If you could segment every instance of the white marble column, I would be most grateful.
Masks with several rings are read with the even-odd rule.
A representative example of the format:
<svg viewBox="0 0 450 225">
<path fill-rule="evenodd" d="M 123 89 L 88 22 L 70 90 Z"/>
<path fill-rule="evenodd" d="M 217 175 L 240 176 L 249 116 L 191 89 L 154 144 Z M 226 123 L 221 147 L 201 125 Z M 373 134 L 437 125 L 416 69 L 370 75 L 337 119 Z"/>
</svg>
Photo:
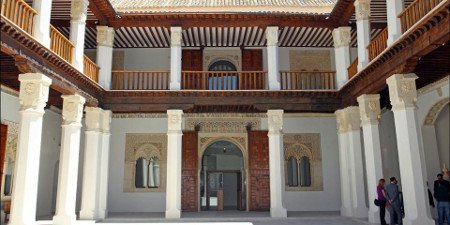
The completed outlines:
<svg viewBox="0 0 450 225">
<path fill-rule="evenodd" d="M 271 206 L 270 211 L 271 217 L 279 217 L 283 218 L 287 217 L 287 212 L 283 202 L 284 184 L 285 184 L 284 175 L 284 159 L 283 136 L 282 130 L 283 124 L 283 110 L 268 110 L 267 114 L 268 116 L 268 122 L 269 154 L 270 183 L 270 202 Z"/>
<path fill-rule="evenodd" d="M 100 69 L 99 70 L 99 83 L 104 89 L 109 90 L 111 89 L 111 73 L 112 67 L 113 49 L 114 37 L 115 33 L 114 28 L 105 26 L 97 26 L 97 46 L 96 59 L 97 65 Z"/>
<path fill-rule="evenodd" d="M 79 157 L 80 139 L 81 120 L 83 116 L 83 107 L 85 100 L 82 96 L 76 95 L 63 95 L 63 106 L 62 113 L 63 121 L 62 128 L 61 145 L 59 167 L 57 192 L 56 211 L 53 220 L 53 225 L 68 225 L 76 223 L 76 216 L 75 211 L 76 203 L 77 185 Z"/>
<path fill-rule="evenodd" d="M 19 74 L 20 87 L 19 100 L 20 104 L 19 119 L 19 136 L 17 144 L 16 160 L 15 161 L 17 166 L 14 170 L 13 190 L 10 219 L 9 225 L 30 225 L 35 224 L 36 214 L 39 167 L 41 147 L 42 125 L 44 109 L 48 99 L 49 87 L 51 83 L 51 79 L 42 74 L 36 73 Z"/>
<path fill-rule="evenodd" d="M 85 119 L 86 128 L 85 135 L 84 159 L 83 170 L 82 193 L 81 201 L 80 220 L 96 220 L 98 214 L 97 210 L 99 190 L 99 180 L 100 160 L 102 144 L 101 119 L 102 121 L 102 109 L 95 107 L 86 107 L 85 110 L 86 114 Z"/>
<path fill-rule="evenodd" d="M 361 120 L 361 126 L 363 130 L 365 158 L 367 186 L 367 196 L 369 204 L 368 219 L 370 223 L 380 223 L 379 212 L 379 207 L 372 204 L 373 200 L 377 198 L 377 189 L 376 189 L 379 179 L 383 178 L 382 160 L 379 130 L 378 126 L 381 112 L 380 105 L 380 95 L 376 94 L 374 95 L 362 95 L 357 98 L 359 105 Z"/>
<path fill-rule="evenodd" d="M 365 68 L 369 64 L 369 59 L 367 47 L 370 43 L 370 35 L 371 31 L 370 24 L 370 0 L 355 0 L 354 4 L 355 8 L 355 12 L 357 28 L 357 41 L 358 49 L 357 47 L 358 55 L 358 72 Z"/>
<path fill-rule="evenodd" d="M 333 34 L 334 48 L 335 56 L 336 78 L 336 85 L 338 89 L 342 87 L 348 79 L 348 68 L 350 65 L 350 53 L 349 46 L 351 38 L 351 27 L 340 27 L 333 30 Z"/>
<path fill-rule="evenodd" d="M 50 23 L 52 3 L 52 0 L 33 0 L 32 8 L 33 6 L 33 8 L 37 13 L 34 18 L 33 29 L 33 34 L 34 38 L 38 41 L 44 46 L 48 48 L 50 48 Z"/>
<path fill-rule="evenodd" d="M 349 171 L 350 171 L 349 165 L 348 140 L 347 134 L 348 130 L 348 123 L 344 114 L 343 109 L 335 111 L 338 132 L 339 152 L 340 175 L 341 189 L 341 207 L 340 212 L 341 216 L 352 217 L 352 202 L 351 195 Z"/>
<path fill-rule="evenodd" d="M 426 171 L 425 158 L 422 140 L 422 137 L 416 110 L 417 93 L 415 81 L 418 77 L 412 74 L 394 74 L 386 80 L 389 88 L 389 94 L 395 123 L 400 171 L 405 211 L 405 217 L 403 221 L 404 225 L 434 225 L 435 223 L 431 218 L 425 181 L 427 180 Z"/>
<path fill-rule="evenodd" d="M 101 123 L 102 139 L 100 158 L 100 162 L 99 179 L 98 183 L 99 187 L 98 203 L 98 216 L 97 218 L 101 220 L 105 219 L 108 214 L 107 204 L 108 196 L 109 167 L 110 138 L 111 134 L 110 129 L 112 113 L 110 110 L 103 110 Z"/>
<path fill-rule="evenodd" d="M 387 20 L 388 37 L 387 41 L 387 45 L 389 46 L 393 44 L 402 34 L 400 19 L 398 16 L 404 9 L 404 1 L 402 0 L 386 0 Z"/>
<path fill-rule="evenodd" d="M 71 5 L 71 10 L 70 33 L 70 40 L 75 47 L 73 52 L 72 65 L 80 71 L 83 72 L 84 64 L 84 50 L 85 34 L 85 30 L 87 14 L 87 9 L 89 2 L 88 0 L 72 0 Z"/>
<path fill-rule="evenodd" d="M 171 193 L 166 195 L 166 207 L 165 218 L 181 218 L 181 169 L 182 147 L 182 120 L 183 110 L 168 110 L 167 113 L 168 117 L 167 146 L 167 178 L 166 193 Z"/>
<path fill-rule="evenodd" d="M 171 75 L 170 82 L 170 90 L 180 90 L 181 88 L 181 83 L 180 85 L 181 80 L 182 60 L 182 51 L 181 47 L 182 35 L 182 28 L 180 27 L 172 27 L 170 28 L 171 36 L 171 41 L 170 70 L 171 68 L 170 77 Z"/>
<path fill-rule="evenodd" d="M 278 38 L 279 28 L 276 26 L 268 26 L 266 29 L 267 51 L 267 66 L 268 74 L 269 90 L 280 90 L 281 86 L 280 85 L 279 64 L 278 53 Z"/>
</svg>

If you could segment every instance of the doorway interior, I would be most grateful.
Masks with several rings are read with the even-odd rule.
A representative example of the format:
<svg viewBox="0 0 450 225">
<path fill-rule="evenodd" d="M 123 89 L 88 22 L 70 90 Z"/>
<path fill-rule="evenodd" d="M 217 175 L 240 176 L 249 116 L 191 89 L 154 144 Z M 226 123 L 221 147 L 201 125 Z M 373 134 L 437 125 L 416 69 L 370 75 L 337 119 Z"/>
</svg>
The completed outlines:
<svg viewBox="0 0 450 225">
<path fill-rule="evenodd" d="M 245 180 L 244 161 L 242 152 L 237 145 L 229 141 L 220 140 L 222 141 L 217 141 L 207 147 L 203 154 L 202 161 L 202 167 L 200 179 L 200 195 L 201 211 L 246 210 L 246 205 Z"/>
</svg>

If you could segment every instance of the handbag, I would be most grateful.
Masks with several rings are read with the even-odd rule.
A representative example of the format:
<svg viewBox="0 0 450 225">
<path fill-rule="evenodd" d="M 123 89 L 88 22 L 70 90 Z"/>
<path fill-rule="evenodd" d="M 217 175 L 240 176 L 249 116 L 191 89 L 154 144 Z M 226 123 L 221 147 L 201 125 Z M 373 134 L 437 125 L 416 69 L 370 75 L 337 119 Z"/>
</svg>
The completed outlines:
<svg viewBox="0 0 450 225">
<path fill-rule="evenodd" d="M 376 206 L 380 206 L 381 205 L 381 201 L 377 199 L 376 200 L 375 198 L 374 203 Z"/>
</svg>

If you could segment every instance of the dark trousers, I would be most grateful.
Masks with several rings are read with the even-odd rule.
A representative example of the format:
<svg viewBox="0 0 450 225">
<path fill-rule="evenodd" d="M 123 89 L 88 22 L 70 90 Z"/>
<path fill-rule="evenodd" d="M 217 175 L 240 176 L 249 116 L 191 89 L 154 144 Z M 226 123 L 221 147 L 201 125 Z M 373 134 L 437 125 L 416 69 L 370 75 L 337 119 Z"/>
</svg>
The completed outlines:
<svg viewBox="0 0 450 225">
<path fill-rule="evenodd" d="M 402 215 L 400 205 L 400 204 L 398 201 L 391 204 L 389 209 L 390 215 L 390 224 L 393 225 L 395 224 L 402 225 Z"/>
<path fill-rule="evenodd" d="M 381 225 L 385 225 L 387 224 L 385 219 L 386 205 L 386 201 L 384 200 L 380 200 L 380 221 Z"/>
</svg>

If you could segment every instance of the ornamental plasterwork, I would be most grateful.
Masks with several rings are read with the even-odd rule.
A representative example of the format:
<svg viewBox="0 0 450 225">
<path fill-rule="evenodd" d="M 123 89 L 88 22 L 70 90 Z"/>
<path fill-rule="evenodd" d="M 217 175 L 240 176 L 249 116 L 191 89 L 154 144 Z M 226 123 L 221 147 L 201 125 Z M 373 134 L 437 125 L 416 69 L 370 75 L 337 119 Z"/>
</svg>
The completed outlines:
<svg viewBox="0 0 450 225">
<path fill-rule="evenodd" d="M 323 190 L 323 184 L 322 161 L 321 154 L 320 137 L 320 133 L 303 133 L 301 134 L 285 134 L 283 138 L 284 146 L 285 174 L 286 178 L 285 191 L 319 191 Z M 296 158 L 299 163 L 301 158 L 301 157 L 305 156 L 309 158 L 310 162 L 311 182 L 311 186 L 307 187 L 289 187 L 287 184 L 287 167 L 289 158 L 292 157 Z"/>
<path fill-rule="evenodd" d="M 351 38 L 351 27 L 337 27 L 339 28 L 335 28 L 332 33 L 333 37 L 334 47 L 336 48 L 340 47 L 349 46 Z"/>
<path fill-rule="evenodd" d="M 290 71 L 300 71 L 305 70 L 307 71 L 322 70 L 326 71 L 331 70 L 331 55 L 329 50 L 289 50 L 289 55 Z"/>
<path fill-rule="evenodd" d="M 112 118 L 122 119 L 133 118 L 167 118 L 167 114 L 163 113 L 114 113 L 112 116 Z"/>
<path fill-rule="evenodd" d="M 167 151 L 167 134 L 126 134 L 125 151 L 125 164 L 124 183 L 123 192 L 165 192 L 166 182 Z M 135 176 L 136 160 L 142 157 L 148 160 L 155 157 L 159 158 L 160 178 L 160 186 L 156 188 L 135 188 Z"/>
<path fill-rule="evenodd" d="M 389 94 L 392 107 L 392 110 L 398 110 L 408 108 L 415 108 L 417 99 L 417 93 L 415 81 L 418 77 L 413 73 L 408 74 L 395 74 L 390 77 L 386 80 L 389 90 Z"/>
<path fill-rule="evenodd" d="M 5 173 L 8 168 L 11 168 L 11 175 L 14 176 L 14 172 L 16 156 L 18 140 L 19 126 L 19 124 L 14 122 L 4 120 L 0 123 L 8 125 L 7 126 L 7 134 L 6 143 L 5 158 L 3 168 L 4 173 L 3 176 L 7 175 Z M 4 190 L 4 183 L 2 182 L 0 186 L 1 186 L 1 190 Z M 4 193 L 2 191 L 1 195 L 3 199 Z M 1 177 L 1 180 L 4 181 L 4 177 Z M 11 183 L 13 183 L 12 181 L 15 177 L 12 177 Z M 7 164 L 10 163 L 10 165 Z"/>
<path fill-rule="evenodd" d="M 261 126 L 261 121 L 260 117 L 231 117 L 230 115 L 227 117 L 215 116 L 212 113 L 210 117 L 185 117 L 185 130 L 191 131 L 199 129 L 199 132 L 212 133 L 247 133 L 247 129 L 249 126 L 253 130 L 260 130 Z"/>
<path fill-rule="evenodd" d="M 440 113 L 444 107 L 450 103 L 450 97 L 447 97 L 443 99 L 434 104 L 428 112 L 426 116 L 424 121 L 424 125 L 434 125 L 435 121 Z"/>
<path fill-rule="evenodd" d="M 237 49 L 238 50 L 223 50 L 205 49 L 203 52 L 203 69 L 208 72 L 209 67 L 215 62 L 221 60 L 225 60 L 230 62 L 235 66 L 237 71 L 243 70 L 242 69 L 242 55 L 241 50 Z"/>
</svg>

